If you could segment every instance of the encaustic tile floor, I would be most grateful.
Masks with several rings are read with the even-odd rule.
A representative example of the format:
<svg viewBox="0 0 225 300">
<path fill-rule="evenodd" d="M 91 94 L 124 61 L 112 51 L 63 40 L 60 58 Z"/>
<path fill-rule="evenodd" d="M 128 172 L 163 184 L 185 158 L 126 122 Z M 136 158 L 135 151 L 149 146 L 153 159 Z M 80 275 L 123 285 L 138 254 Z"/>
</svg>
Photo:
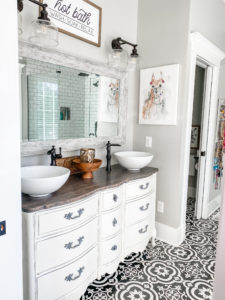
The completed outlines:
<svg viewBox="0 0 225 300">
<path fill-rule="evenodd" d="M 100 280 L 97 280 L 89 286 L 84 296 L 80 300 L 211 300 L 213 291 L 213 281 L 215 264 L 218 224 L 217 212 L 207 220 L 196 220 L 194 217 L 194 199 L 189 199 L 187 213 L 187 226 L 186 239 L 180 247 L 173 247 L 165 243 L 158 241 L 154 248 L 149 244 L 143 253 L 133 254 L 126 258 L 124 262 L 120 264 L 116 272 L 111 275 L 107 275 Z"/>
</svg>

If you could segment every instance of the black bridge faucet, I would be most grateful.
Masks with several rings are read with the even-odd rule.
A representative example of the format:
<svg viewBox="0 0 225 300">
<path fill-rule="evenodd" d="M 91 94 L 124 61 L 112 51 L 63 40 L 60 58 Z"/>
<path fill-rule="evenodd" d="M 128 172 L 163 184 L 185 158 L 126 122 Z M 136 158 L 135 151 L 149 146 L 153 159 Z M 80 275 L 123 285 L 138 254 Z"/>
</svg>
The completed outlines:
<svg viewBox="0 0 225 300">
<path fill-rule="evenodd" d="M 107 158 L 107 163 L 106 170 L 107 172 L 111 172 L 111 147 L 114 146 L 122 146 L 118 144 L 111 144 L 109 140 L 107 144 L 106 145 L 107 153 L 106 160 Z"/>
<path fill-rule="evenodd" d="M 62 149 L 63 148 L 59 147 L 59 154 L 56 154 L 56 151 L 55 146 L 52 146 L 52 149 L 47 152 L 47 155 L 51 155 L 51 164 L 49 165 L 54 166 L 56 166 L 56 159 L 62 158 L 62 153 L 61 155 Z"/>
</svg>

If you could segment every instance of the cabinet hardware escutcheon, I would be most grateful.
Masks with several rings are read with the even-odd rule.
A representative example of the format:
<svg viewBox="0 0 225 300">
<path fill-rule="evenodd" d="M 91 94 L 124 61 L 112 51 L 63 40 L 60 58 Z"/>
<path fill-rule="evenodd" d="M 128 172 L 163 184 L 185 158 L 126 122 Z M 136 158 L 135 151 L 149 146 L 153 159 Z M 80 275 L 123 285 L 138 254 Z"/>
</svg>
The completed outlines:
<svg viewBox="0 0 225 300">
<path fill-rule="evenodd" d="M 113 197 L 113 201 L 116 202 L 117 202 L 118 198 L 118 195 L 114 194 Z"/>
<path fill-rule="evenodd" d="M 116 251 L 118 249 L 117 245 L 114 245 L 111 249 L 112 251 Z"/>
<path fill-rule="evenodd" d="M 80 209 L 76 212 L 79 214 L 73 217 L 73 213 L 72 212 L 68 212 L 70 213 L 64 215 L 64 218 L 68 220 L 73 220 L 78 218 L 81 217 L 82 213 L 83 214 L 85 210 L 84 208 Z"/>
<path fill-rule="evenodd" d="M 142 190 L 144 190 L 148 189 L 149 185 L 149 183 L 144 184 L 146 185 L 141 185 L 138 187 Z"/>
<path fill-rule="evenodd" d="M 113 225 L 114 228 L 116 226 L 118 222 L 116 218 L 114 218 L 112 223 Z"/>
<path fill-rule="evenodd" d="M 151 204 L 147 203 L 145 207 L 143 206 L 142 205 L 139 209 L 142 211 L 145 211 L 149 209 L 149 205 Z"/>
<path fill-rule="evenodd" d="M 70 243 L 65 244 L 64 248 L 69 249 L 67 250 L 74 249 L 80 246 L 84 240 L 84 236 L 81 237 L 77 239 L 78 242 L 79 243 L 73 246 L 73 242 L 68 242 Z"/>
<path fill-rule="evenodd" d="M 142 227 L 139 231 L 140 234 L 146 233 L 148 229 L 148 225 L 146 225 L 144 229 Z"/>
<path fill-rule="evenodd" d="M 71 282 L 69 281 L 74 281 L 80 278 L 85 268 L 84 266 L 82 267 L 77 271 L 78 273 L 78 275 L 74 277 L 73 278 L 74 274 L 69 274 L 69 275 L 65 277 L 65 281 Z"/>
</svg>

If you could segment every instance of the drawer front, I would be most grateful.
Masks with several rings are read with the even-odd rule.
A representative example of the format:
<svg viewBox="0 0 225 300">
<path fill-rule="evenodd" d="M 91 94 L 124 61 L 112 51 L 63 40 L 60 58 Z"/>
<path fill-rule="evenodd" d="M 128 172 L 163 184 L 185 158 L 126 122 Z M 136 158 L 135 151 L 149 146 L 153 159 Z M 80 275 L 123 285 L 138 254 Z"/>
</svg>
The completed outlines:
<svg viewBox="0 0 225 300">
<path fill-rule="evenodd" d="M 83 226 L 82 227 L 59 236 L 42 241 L 37 243 L 36 248 L 36 272 L 39 273 L 47 270 L 51 268 L 56 267 L 73 259 L 74 259 L 93 246 L 97 243 L 97 219 L 94 220 Z"/>
<path fill-rule="evenodd" d="M 155 219 L 154 215 L 155 213 L 155 202 L 154 204 L 155 199 L 155 195 L 154 193 L 135 201 L 127 203 L 126 206 L 126 225 L 130 225 L 136 223 L 140 220 L 145 219 L 149 215 L 153 218 L 151 219 Z"/>
<path fill-rule="evenodd" d="M 132 246 L 133 245 L 140 243 L 149 239 L 150 239 L 153 233 L 153 226 L 154 222 L 152 221 L 149 218 L 145 220 L 129 227 L 126 229 L 125 234 L 125 248 L 128 248 Z"/>
<path fill-rule="evenodd" d="M 82 258 L 75 262 L 63 268 L 47 274 L 47 275 L 38 278 L 38 300 L 54 300 L 58 299 L 71 292 L 77 287 L 85 281 L 91 274 L 96 273 L 97 277 L 97 249 L 95 248 Z"/>
<path fill-rule="evenodd" d="M 121 215 L 122 211 L 121 209 L 118 209 L 109 213 L 103 213 L 100 217 L 100 235 L 101 239 L 114 235 L 120 231 L 121 231 L 122 227 Z"/>
<path fill-rule="evenodd" d="M 103 192 L 102 191 L 101 204 L 101 211 L 105 211 L 113 209 L 119 206 L 121 206 L 120 205 L 122 201 L 122 187 L 118 187 L 120 188 L 113 189 Z"/>
<path fill-rule="evenodd" d="M 148 194 L 152 191 L 155 190 L 155 184 L 154 175 L 150 176 L 152 177 L 149 177 L 137 180 L 138 181 L 133 181 L 129 183 L 126 184 L 126 200 L 132 199 L 133 198 L 142 196 Z"/>
<path fill-rule="evenodd" d="M 51 212 L 38 214 L 37 216 L 38 224 L 38 235 L 42 235 L 59 230 L 65 227 L 78 224 L 83 221 L 84 221 L 97 214 L 98 208 L 98 195 L 94 196 L 80 202 L 79 204 L 71 206 L 67 206 L 69 207 L 57 210 L 52 210 Z"/>
<path fill-rule="evenodd" d="M 120 233 L 119 235 L 109 240 L 105 241 L 100 244 L 100 264 L 101 266 L 112 262 L 117 259 L 120 260 L 121 255 L 122 243 L 122 237 Z"/>
</svg>

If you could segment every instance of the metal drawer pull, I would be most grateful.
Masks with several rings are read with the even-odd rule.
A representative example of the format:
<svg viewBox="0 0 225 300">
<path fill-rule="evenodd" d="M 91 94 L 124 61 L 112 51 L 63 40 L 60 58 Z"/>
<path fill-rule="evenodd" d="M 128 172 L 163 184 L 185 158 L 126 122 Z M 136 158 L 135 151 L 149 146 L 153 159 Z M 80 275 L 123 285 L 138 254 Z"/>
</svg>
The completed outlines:
<svg viewBox="0 0 225 300">
<path fill-rule="evenodd" d="M 111 249 L 112 251 L 116 251 L 118 249 L 117 245 L 114 245 Z"/>
<path fill-rule="evenodd" d="M 69 274 L 69 275 L 65 277 L 65 281 L 71 282 L 69 281 L 74 281 L 80 278 L 85 268 L 84 266 L 82 267 L 77 271 L 78 273 L 78 275 L 74 277 L 73 278 L 74 274 Z"/>
<path fill-rule="evenodd" d="M 148 189 L 149 185 L 149 183 L 144 184 L 146 185 L 141 185 L 138 187 L 142 190 L 144 190 Z"/>
<path fill-rule="evenodd" d="M 68 244 L 65 244 L 64 248 L 69 249 L 67 250 L 74 249 L 80 246 L 84 240 L 84 236 L 81 237 L 77 239 L 78 242 L 79 243 L 73 246 L 73 242 L 69 242 Z"/>
<path fill-rule="evenodd" d="M 64 215 L 64 218 L 68 220 L 73 220 L 78 218 L 81 217 L 82 213 L 83 214 L 85 210 L 86 209 L 82 208 L 77 211 L 78 215 L 73 217 L 73 213 L 72 212 L 68 212 L 70 213 Z"/>
<path fill-rule="evenodd" d="M 146 233 L 148 229 L 148 225 L 146 225 L 144 229 L 142 227 L 139 231 L 140 234 Z"/>
<path fill-rule="evenodd" d="M 149 205 L 151 204 L 147 203 L 145 207 L 143 206 L 142 205 L 139 209 L 142 211 L 145 211 L 149 209 Z"/>
<path fill-rule="evenodd" d="M 118 222 L 116 218 L 114 218 L 112 222 L 114 228 L 116 226 Z"/>
<path fill-rule="evenodd" d="M 113 195 L 113 201 L 116 202 L 118 201 L 118 195 L 114 194 Z"/>
</svg>

